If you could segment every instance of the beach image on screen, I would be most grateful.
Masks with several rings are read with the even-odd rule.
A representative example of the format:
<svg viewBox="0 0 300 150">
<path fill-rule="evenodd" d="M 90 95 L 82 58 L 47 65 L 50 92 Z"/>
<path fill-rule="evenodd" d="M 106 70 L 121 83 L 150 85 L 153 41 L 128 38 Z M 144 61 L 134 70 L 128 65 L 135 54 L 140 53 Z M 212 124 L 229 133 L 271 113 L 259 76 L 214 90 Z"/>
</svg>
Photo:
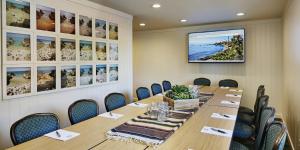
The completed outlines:
<svg viewBox="0 0 300 150">
<path fill-rule="evenodd" d="M 7 54 L 7 61 L 31 61 L 31 44 L 30 35 L 25 34 L 9 33 L 9 31 L 6 35 L 6 40 Z"/>
<path fill-rule="evenodd" d="M 8 67 L 6 70 L 6 91 L 6 95 L 8 96 L 23 95 L 21 94 L 31 93 L 31 68 L 29 67 Z"/>
<path fill-rule="evenodd" d="M 98 83 L 102 83 L 107 82 L 107 68 L 105 64 L 99 64 L 101 65 L 96 65 L 96 82 Z"/>
<path fill-rule="evenodd" d="M 88 18 L 90 17 L 80 15 L 79 17 L 80 35 L 85 36 L 92 36 L 92 18 Z"/>
<path fill-rule="evenodd" d="M 236 30 L 218 31 L 213 32 L 193 33 L 189 34 L 189 52 L 188 59 L 189 57 L 189 62 L 243 62 L 244 60 L 244 31 L 245 30 L 241 29 L 240 30 Z"/>
<path fill-rule="evenodd" d="M 80 60 L 83 61 L 92 61 L 93 59 L 92 44 L 92 42 L 90 41 L 86 41 L 80 40 Z"/>
<path fill-rule="evenodd" d="M 80 85 L 89 85 L 93 84 L 93 66 L 91 65 L 83 65 L 81 66 L 80 67 Z"/>
<path fill-rule="evenodd" d="M 107 59 L 106 47 L 106 43 L 104 42 L 96 42 L 96 52 L 97 60 L 104 61 Z"/>
<path fill-rule="evenodd" d="M 76 44 L 75 40 L 69 39 L 63 39 L 62 37 L 61 42 L 61 60 L 64 61 L 76 61 Z"/>
<path fill-rule="evenodd" d="M 38 36 L 37 37 L 37 60 L 40 61 L 55 61 L 56 59 L 56 42 L 55 37 Z"/>
<path fill-rule="evenodd" d="M 109 67 L 109 81 L 118 81 L 118 65 L 116 64 L 111 64 Z"/>
<path fill-rule="evenodd" d="M 109 56 L 110 60 L 115 61 L 119 60 L 118 59 L 118 44 L 114 43 L 110 43 L 109 50 Z"/>
<path fill-rule="evenodd" d="M 6 0 L 6 22 L 7 26 L 12 26 L 26 28 L 30 28 L 30 3 L 25 1 L 19 0 Z"/>
<path fill-rule="evenodd" d="M 106 21 L 97 19 L 95 21 L 95 32 L 96 38 L 104 38 L 105 40 L 106 36 Z"/>
<path fill-rule="evenodd" d="M 61 88 L 67 88 L 76 87 L 76 66 L 74 65 L 70 65 L 72 66 L 62 66 L 61 69 Z"/>
<path fill-rule="evenodd" d="M 56 88 L 56 67 L 54 66 L 44 66 L 42 67 L 37 67 L 37 91 L 40 92 L 44 91 L 55 90 Z"/>
<path fill-rule="evenodd" d="M 60 13 L 60 32 L 62 33 L 75 34 L 75 14 L 73 13 L 71 13 L 64 11 L 61 10 Z"/>
<path fill-rule="evenodd" d="M 48 7 L 43 6 L 41 5 L 37 5 L 36 14 L 36 26 L 38 30 L 54 31 L 55 31 L 55 9 Z"/>
</svg>

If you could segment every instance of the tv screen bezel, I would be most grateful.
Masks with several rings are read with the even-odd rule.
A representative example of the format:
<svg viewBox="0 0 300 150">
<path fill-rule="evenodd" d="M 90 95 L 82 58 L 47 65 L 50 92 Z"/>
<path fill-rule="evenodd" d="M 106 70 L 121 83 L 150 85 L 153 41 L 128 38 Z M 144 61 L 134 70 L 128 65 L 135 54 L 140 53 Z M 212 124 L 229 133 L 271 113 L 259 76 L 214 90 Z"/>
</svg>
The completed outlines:
<svg viewBox="0 0 300 150">
<path fill-rule="evenodd" d="M 188 49 L 187 60 L 188 58 L 188 63 L 245 63 L 246 61 L 246 48 L 245 50 L 246 46 L 245 44 L 246 38 L 246 33 L 245 28 L 232 28 L 228 29 L 224 29 L 216 30 L 211 30 L 199 32 L 192 32 L 188 33 L 188 41 L 187 45 Z M 190 47 L 189 45 L 190 41 L 190 36 L 191 34 L 202 33 L 218 32 L 225 31 L 229 31 L 231 30 L 243 30 L 244 35 L 243 46 L 244 59 L 239 61 L 227 60 L 229 61 L 199 61 L 201 60 L 197 61 L 190 61 L 189 57 Z"/>
</svg>

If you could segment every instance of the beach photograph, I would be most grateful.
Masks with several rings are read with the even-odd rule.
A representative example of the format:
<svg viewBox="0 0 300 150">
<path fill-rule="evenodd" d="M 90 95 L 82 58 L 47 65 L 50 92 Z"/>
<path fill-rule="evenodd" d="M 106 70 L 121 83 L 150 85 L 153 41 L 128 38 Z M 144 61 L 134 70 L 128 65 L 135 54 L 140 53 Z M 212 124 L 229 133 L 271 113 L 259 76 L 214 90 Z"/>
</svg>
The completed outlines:
<svg viewBox="0 0 300 150">
<path fill-rule="evenodd" d="M 118 81 L 118 64 L 111 64 L 109 67 L 109 81 Z"/>
<path fill-rule="evenodd" d="M 37 37 L 37 60 L 40 61 L 55 61 L 56 59 L 56 42 L 55 37 L 38 36 Z"/>
<path fill-rule="evenodd" d="M 19 27 L 26 28 L 30 28 L 30 3 L 25 1 L 19 0 L 6 0 L 6 25 L 9 26 Z"/>
<path fill-rule="evenodd" d="M 118 24 L 114 23 L 109 23 L 109 39 L 114 40 L 118 40 Z"/>
<path fill-rule="evenodd" d="M 76 61 L 76 44 L 75 40 L 71 39 L 65 39 L 63 38 L 59 41 L 61 41 L 61 61 Z"/>
<path fill-rule="evenodd" d="M 90 36 L 91 38 L 92 34 L 92 18 L 88 18 L 90 17 L 80 15 L 79 18 L 79 25 L 80 35 L 85 36 Z"/>
<path fill-rule="evenodd" d="M 31 68 L 29 67 L 7 67 L 6 72 L 6 95 L 9 96 L 13 96 L 20 95 L 24 94 L 31 93 Z"/>
<path fill-rule="evenodd" d="M 238 62 L 239 61 L 243 61 L 244 59 L 244 31 L 242 30 L 229 30 L 227 31 L 212 32 L 204 33 L 196 33 L 189 35 L 189 61 L 192 62 L 203 62 L 234 61 Z"/>
<path fill-rule="evenodd" d="M 105 61 L 107 59 L 106 44 L 105 42 L 96 42 L 96 52 L 97 60 L 101 61 Z"/>
<path fill-rule="evenodd" d="M 67 88 L 76 87 L 76 66 L 74 65 L 70 65 L 72 66 L 62 66 L 61 69 L 61 88 L 64 89 L 62 88 Z"/>
<path fill-rule="evenodd" d="M 55 9 L 48 7 L 43 6 L 41 5 L 37 5 L 36 12 L 36 28 L 39 30 L 51 31 L 55 32 Z"/>
<path fill-rule="evenodd" d="M 60 32 L 63 33 L 71 34 L 75 34 L 75 14 L 73 13 L 68 12 L 64 11 L 61 10 L 60 13 Z"/>
<path fill-rule="evenodd" d="M 89 41 L 80 40 L 80 60 L 83 61 L 92 61 L 93 59 L 92 44 L 92 43 L 93 42 Z"/>
<path fill-rule="evenodd" d="M 105 64 L 98 64 L 100 65 L 96 65 L 96 82 L 98 83 L 102 83 L 107 82 L 107 68 Z"/>
<path fill-rule="evenodd" d="M 96 38 L 104 38 L 105 40 L 106 36 L 106 21 L 97 19 L 95 21 L 95 32 Z"/>
<path fill-rule="evenodd" d="M 89 85 L 93 84 L 93 66 L 91 65 L 81 65 L 80 68 L 80 85 Z"/>
<path fill-rule="evenodd" d="M 54 66 L 44 66 L 42 67 L 37 67 L 37 91 L 40 92 L 44 91 L 55 90 L 56 88 L 56 67 Z"/>
<path fill-rule="evenodd" d="M 7 52 L 6 57 L 7 61 L 31 61 L 31 44 L 30 35 L 26 34 L 11 33 L 7 32 L 6 35 L 6 48 Z"/>
<path fill-rule="evenodd" d="M 110 43 L 109 50 L 109 57 L 111 61 L 118 61 L 118 44 L 114 43 Z"/>
</svg>

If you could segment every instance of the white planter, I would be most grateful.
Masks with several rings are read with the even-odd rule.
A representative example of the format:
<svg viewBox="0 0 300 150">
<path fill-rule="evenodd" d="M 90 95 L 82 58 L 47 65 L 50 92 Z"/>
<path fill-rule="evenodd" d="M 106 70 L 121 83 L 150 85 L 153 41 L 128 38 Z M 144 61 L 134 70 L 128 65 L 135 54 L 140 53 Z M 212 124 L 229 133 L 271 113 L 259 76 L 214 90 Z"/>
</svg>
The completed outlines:
<svg viewBox="0 0 300 150">
<path fill-rule="evenodd" d="M 178 100 L 174 100 L 165 96 L 164 95 L 163 101 L 168 102 L 169 106 L 173 107 L 175 109 L 173 110 L 187 109 L 192 108 L 199 107 L 199 99 L 190 99 Z"/>
</svg>

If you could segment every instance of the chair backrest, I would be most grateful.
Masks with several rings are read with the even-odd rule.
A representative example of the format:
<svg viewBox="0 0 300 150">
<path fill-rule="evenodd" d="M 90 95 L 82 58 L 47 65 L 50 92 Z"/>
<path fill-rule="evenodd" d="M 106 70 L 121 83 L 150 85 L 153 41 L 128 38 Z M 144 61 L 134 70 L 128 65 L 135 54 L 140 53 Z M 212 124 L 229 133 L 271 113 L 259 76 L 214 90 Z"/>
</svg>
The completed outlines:
<svg viewBox="0 0 300 150">
<path fill-rule="evenodd" d="M 258 107 L 259 98 L 264 95 L 265 95 L 265 89 L 264 85 L 260 85 L 257 90 L 256 100 L 255 103 L 253 111 L 254 109 L 254 113 L 257 113 L 258 109 L 257 111 L 258 108 L 257 105 Z"/>
<path fill-rule="evenodd" d="M 98 115 L 99 113 L 99 107 L 96 101 L 89 99 L 84 99 L 76 101 L 69 106 L 68 111 L 69 119 L 72 125 L 80 122 L 94 117 Z"/>
<path fill-rule="evenodd" d="M 163 89 L 165 92 L 169 90 L 171 90 L 172 86 L 170 82 L 171 81 L 166 81 L 165 79 L 162 83 Z"/>
<path fill-rule="evenodd" d="M 262 148 L 264 150 L 282 150 L 284 149 L 285 141 L 286 143 L 287 131 L 286 126 L 281 122 L 277 121 L 273 121 L 267 128 L 265 133 L 263 137 L 264 137 L 264 142 Z"/>
<path fill-rule="evenodd" d="M 211 85 L 211 81 L 209 79 L 205 78 L 198 78 L 194 80 L 194 85 L 210 86 Z"/>
<path fill-rule="evenodd" d="M 260 122 L 259 131 L 256 137 L 255 142 L 255 149 L 259 150 L 259 148 L 260 150 L 263 144 L 262 140 L 264 139 L 264 135 L 267 128 L 274 120 L 275 113 L 275 109 L 271 107 L 267 107 L 262 110 L 262 112 Z"/>
<path fill-rule="evenodd" d="M 219 87 L 232 87 L 237 88 L 238 86 L 238 82 L 234 80 L 230 79 L 225 79 L 220 81 L 219 82 Z"/>
<path fill-rule="evenodd" d="M 126 105 L 126 99 L 124 95 L 120 93 L 112 93 L 108 95 L 105 98 L 105 105 L 106 109 L 108 112 L 118 108 L 122 107 Z"/>
<path fill-rule="evenodd" d="M 162 93 L 162 89 L 161 85 L 157 83 L 153 83 L 151 86 L 152 94 L 154 95 Z"/>
<path fill-rule="evenodd" d="M 261 120 L 262 111 L 268 106 L 269 96 L 265 95 L 263 96 L 261 96 L 258 103 L 258 110 L 256 114 L 255 112 L 255 121 L 254 123 L 255 127 L 255 131 L 256 135 L 258 134 L 260 126 L 260 120 L 261 122 L 260 118 Z"/>
<path fill-rule="evenodd" d="M 150 97 L 150 92 L 148 88 L 144 87 L 141 87 L 137 88 L 136 92 L 138 99 L 139 100 L 140 100 Z"/>
<path fill-rule="evenodd" d="M 60 128 L 59 121 L 58 117 L 55 114 L 51 113 L 37 113 L 35 114 L 29 115 L 21 119 L 16 122 L 11 126 L 10 133 L 11 139 L 14 145 L 17 145 L 25 142 L 39 137 L 56 130 Z"/>
</svg>

